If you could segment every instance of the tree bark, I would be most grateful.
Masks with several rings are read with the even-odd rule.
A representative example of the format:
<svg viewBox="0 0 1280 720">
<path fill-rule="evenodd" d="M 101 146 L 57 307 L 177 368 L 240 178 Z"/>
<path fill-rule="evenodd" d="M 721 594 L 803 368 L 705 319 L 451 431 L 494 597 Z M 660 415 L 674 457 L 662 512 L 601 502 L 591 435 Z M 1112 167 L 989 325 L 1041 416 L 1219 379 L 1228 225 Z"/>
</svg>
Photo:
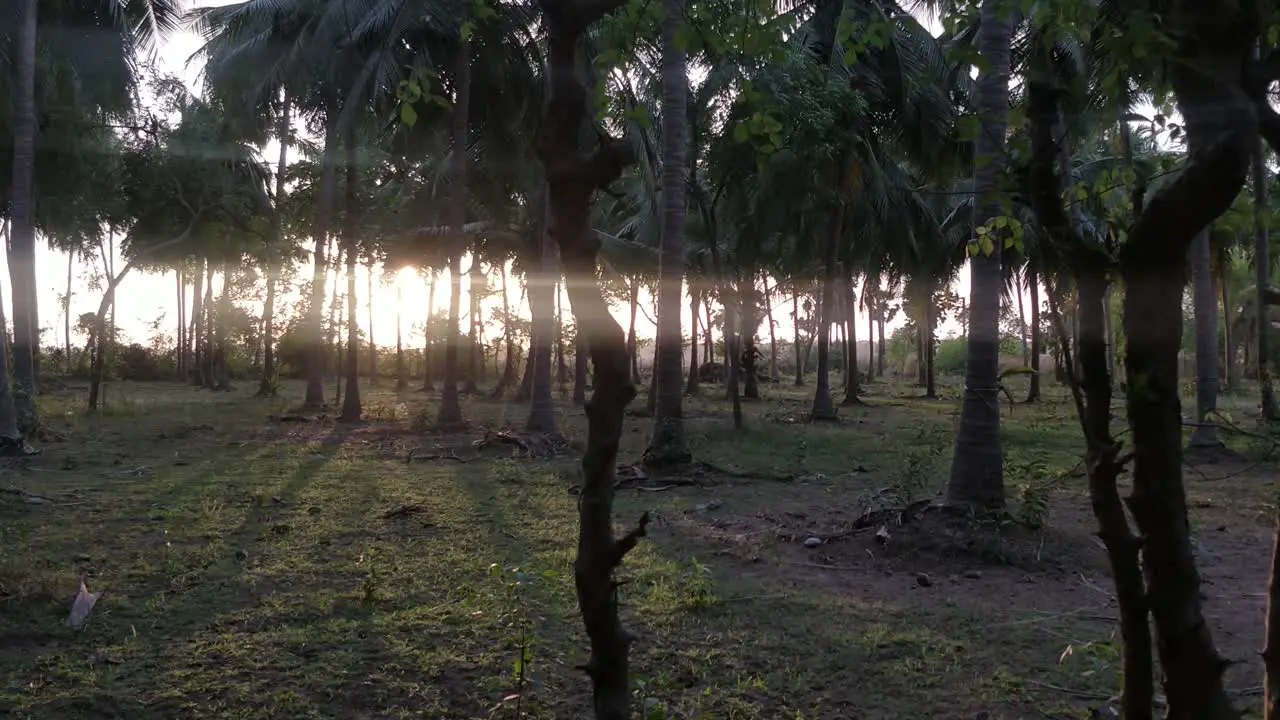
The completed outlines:
<svg viewBox="0 0 1280 720">
<path fill-rule="evenodd" d="M 677 35 L 684 23 L 685 0 L 664 0 L 665 11 L 662 22 L 661 79 L 662 92 L 661 135 L 662 148 L 661 235 L 660 245 L 657 330 L 654 370 L 655 394 L 653 431 L 642 461 L 650 468 L 671 468 L 689 463 L 693 459 L 685 437 L 683 418 L 683 369 L 682 302 L 685 261 L 685 233 L 688 149 L 688 76 L 686 52 L 677 42 Z"/>
<path fill-rule="evenodd" d="M 397 392 L 403 392 L 407 387 L 408 383 L 406 373 L 405 361 L 402 338 L 402 315 L 403 305 L 402 288 L 397 281 L 396 290 L 396 388 Z"/>
<path fill-rule="evenodd" d="M 428 298 L 427 317 L 424 326 L 423 367 L 423 385 L 421 389 L 424 393 L 434 391 L 432 353 L 433 347 L 430 324 L 435 314 L 435 295 L 437 272 L 433 268 L 430 272 L 430 280 L 428 284 Z"/>
<path fill-rule="evenodd" d="M 366 262 L 366 307 L 368 322 L 368 350 L 369 366 L 368 373 L 372 387 L 379 387 L 378 351 L 374 335 L 374 313 L 372 303 L 374 296 L 374 277 L 373 260 Z M 397 305 L 397 315 L 400 310 Z"/>
<path fill-rule="evenodd" d="M 471 264 L 468 276 L 469 302 L 468 361 L 463 393 L 471 395 L 477 394 L 482 368 L 481 354 L 482 350 L 480 296 L 485 283 L 479 252 L 479 243 L 476 242 L 471 252 Z"/>
<path fill-rule="evenodd" d="M 1269 174 L 1266 168 L 1264 144 L 1258 139 L 1251 157 L 1251 171 L 1254 198 L 1253 209 L 1254 255 L 1255 276 L 1257 291 L 1255 355 L 1259 385 L 1261 416 L 1268 421 L 1280 420 L 1280 405 L 1276 399 L 1270 367 L 1270 311 L 1264 295 L 1271 282 L 1271 271 L 1269 230 L 1264 210 L 1268 205 L 1267 181 Z"/>
<path fill-rule="evenodd" d="M 556 220 L 548 200 L 544 207 L 543 221 L 539 234 L 539 252 L 537 269 L 529 273 L 528 293 L 533 323 L 533 334 L 530 396 L 531 403 L 525 429 L 530 432 L 547 433 L 558 432 L 552 397 L 552 376 L 554 329 L 554 284 L 559 271 L 556 255 L 556 228 L 553 224 Z"/>
<path fill-rule="evenodd" d="M 274 332 L 275 299 L 278 269 L 273 261 L 273 254 L 283 245 L 284 237 L 282 204 L 284 200 L 288 153 L 292 131 L 291 120 L 291 99 L 286 92 L 282 101 L 280 118 L 276 133 L 280 146 L 276 167 L 271 224 L 271 241 L 267 249 L 264 265 L 267 286 L 263 312 L 263 363 L 262 376 L 256 396 L 261 397 L 274 397 L 276 393 L 277 379 Z"/>
<path fill-rule="evenodd" d="M 989 255 L 978 252 L 970 260 L 969 328 L 964 397 L 946 497 L 948 504 L 972 508 L 1001 509 L 1005 503 L 997 378 L 999 370 L 999 315 L 1002 280 L 1000 239 L 996 239 Z M 989 67 L 976 81 L 980 128 L 977 136 L 974 187 L 975 196 L 974 225 L 979 228 L 1001 213 L 1000 176 L 1004 167 L 1005 138 L 1008 119 L 1012 22 L 997 0 L 982 0 L 978 48 Z"/>
<path fill-rule="evenodd" d="M 1196 410 L 1197 426 L 1192 430 L 1189 446 L 1193 448 L 1219 448 L 1224 446 L 1212 417 L 1216 413 L 1219 388 L 1217 305 L 1213 284 L 1211 236 L 1210 230 L 1206 228 L 1200 232 L 1192 244 L 1190 253 L 1192 272 L 1195 338 L 1196 386 Z"/>
<path fill-rule="evenodd" d="M 838 282 L 838 243 L 844 232 L 848 178 L 851 174 L 847 168 L 853 161 L 851 153 L 849 158 L 840 162 L 841 180 L 829 231 L 824 248 L 824 267 L 818 336 L 818 360 L 816 389 L 809 419 L 816 421 L 831 421 L 837 418 L 830 391 L 830 335 L 832 326 L 836 320 L 836 302 L 835 287 Z"/>
<path fill-rule="evenodd" d="M 9 265 L 13 299 L 13 397 L 19 429 L 29 434 L 36 430 L 39 420 L 35 399 L 38 390 L 36 356 L 39 352 L 38 295 L 35 261 L 35 152 L 37 128 L 35 85 L 37 52 L 38 0 L 22 0 L 15 19 L 20 18 L 16 41 L 13 131 L 12 185 L 10 203 Z"/>
<path fill-rule="evenodd" d="M 342 232 L 345 245 L 347 285 L 346 318 L 347 339 L 346 344 L 346 391 L 339 420 L 346 422 L 358 422 L 362 415 L 362 405 L 359 384 L 359 359 L 360 349 L 358 323 L 357 280 L 356 275 L 359 251 L 357 236 L 359 224 L 359 200 L 357 191 L 359 179 L 358 161 L 354 130 L 349 130 L 346 137 L 345 198 L 345 208 Z"/>
<path fill-rule="evenodd" d="M 699 341 L 699 315 L 700 293 L 694 284 L 690 282 L 689 307 L 691 314 L 690 362 L 685 393 L 691 396 L 697 395 L 699 391 L 699 355 L 698 351 Z"/>
<path fill-rule="evenodd" d="M 312 408 L 323 407 L 325 398 L 323 389 L 326 351 L 323 328 L 325 289 L 328 266 L 326 254 L 335 199 L 335 165 L 339 142 L 335 104 L 331 101 L 327 109 L 325 145 L 321 165 L 320 190 L 314 227 L 313 269 L 307 320 L 306 386 L 304 406 Z"/>
<path fill-rule="evenodd" d="M 799 292 L 793 291 L 792 303 L 793 305 L 793 324 L 794 340 L 793 340 L 795 359 L 795 378 L 793 383 L 795 387 L 802 387 L 804 384 L 804 362 L 802 354 L 802 349 L 800 330 L 799 303 Z"/>
<path fill-rule="evenodd" d="M 845 280 L 845 290 L 847 309 L 844 320 L 849 349 L 848 364 L 848 381 L 845 387 L 845 394 L 842 403 L 846 405 L 859 404 L 861 401 L 859 397 L 860 387 L 859 365 L 857 355 L 856 303 L 855 284 L 851 274 Z"/>
<path fill-rule="evenodd" d="M 1030 296 L 1030 362 L 1029 366 L 1032 372 L 1029 378 L 1029 388 L 1026 402 L 1038 402 L 1041 398 L 1041 371 L 1040 358 L 1043 344 L 1041 328 L 1039 286 L 1040 282 L 1034 259 L 1028 265 L 1027 271 L 1028 275 L 1027 280 Z"/>
<path fill-rule="evenodd" d="M 577 50 L 580 38 L 591 24 L 621 6 L 620 0 L 543 0 L 541 5 L 548 28 L 548 70 L 550 85 L 542 143 L 543 161 L 547 169 L 553 233 L 559 245 L 575 320 L 589 347 L 595 369 L 595 389 L 587 405 L 588 435 L 583 461 L 583 481 L 579 499 L 579 539 L 574 571 L 579 607 L 592 650 L 585 668 L 593 686 L 593 709 L 596 720 L 628 720 L 631 716 L 631 689 L 628 658 L 632 636 L 623 629 L 618 613 L 613 571 L 644 534 L 649 516 L 643 514 L 637 527 L 620 539 L 614 538 L 612 512 L 615 470 L 626 407 L 635 397 L 625 338 L 596 282 L 598 241 L 591 230 L 589 204 L 595 190 L 612 182 L 635 160 L 630 142 L 602 137 L 598 148 L 586 156 L 578 146 L 587 112 L 587 90 L 579 80 Z"/>
<path fill-rule="evenodd" d="M 452 131 L 453 151 L 450 157 L 450 169 L 452 192 L 449 209 L 451 230 L 450 248 L 450 299 L 448 329 L 445 350 L 444 384 L 436 423 L 442 427 L 457 427 L 463 423 L 458 384 L 459 366 L 459 334 L 461 271 L 462 254 L 466 244 L 465 228 L 467 195 L 467 156 L 471 83 L 471 57 L 470 42 L 464 39 L 459 45 L 455 71 L 455 94 L 452 117 Z"/>
</svg>

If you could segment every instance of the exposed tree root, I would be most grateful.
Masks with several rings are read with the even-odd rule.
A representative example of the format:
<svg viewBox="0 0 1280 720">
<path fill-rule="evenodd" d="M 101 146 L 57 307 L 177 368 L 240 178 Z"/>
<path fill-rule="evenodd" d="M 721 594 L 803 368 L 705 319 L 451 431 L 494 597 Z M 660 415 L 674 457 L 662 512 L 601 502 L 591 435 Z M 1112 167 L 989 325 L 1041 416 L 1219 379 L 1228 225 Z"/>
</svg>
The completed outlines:
<svg viewBox="0 0 1280 720">
<path fill-rule="evenodd" d="M 418 454 L 418 448 L 411 448 L 408 452 L 405 458 L 405 464 L 411 464 L 414 462 L 426 462 L 442 460 L 449 460 L 461 463 L 469 462 L 472 458 L 468 459 L 457 456 L 453 448 L 439 453 L 423 454 Z"/>
<path fill-rule="evenodd" d="M 510 430 L 487 431 L 482 439 L 475 441 L 472 445 L 475 450 L 480 451 L 500 445 L 512 446 L 512 457 L 525 458 L 550 458 L 558 456 L 568 448 L 568 444 L 564 437 L 558 433 L 523 433 Z"/>
<path fill-rule="evenodd" d="M 390 519 L 398 517 L 425 514 L 430 510 L 425 505 L 416 503 L 412 504 L 403 504 L 382 513 L 381 517 L 384 519 Z"/>
</svg>

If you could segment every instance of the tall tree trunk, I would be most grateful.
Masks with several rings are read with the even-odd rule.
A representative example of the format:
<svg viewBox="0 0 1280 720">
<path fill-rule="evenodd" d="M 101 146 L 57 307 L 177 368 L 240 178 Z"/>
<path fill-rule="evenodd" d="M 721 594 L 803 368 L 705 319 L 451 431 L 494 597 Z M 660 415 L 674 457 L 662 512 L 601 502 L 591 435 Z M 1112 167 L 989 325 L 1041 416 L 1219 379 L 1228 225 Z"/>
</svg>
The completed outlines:
<svg viewBox="0 0 1280 720">
<path fill-rule="evenodd" d="M 868 355 L 867 375 L 869 380 L 873 380 L 876 376 L 876 346 L 874 334 L 875 328 L 876 298 L 874 292 L 871 288 L 871 280 L 869 277 L 863 292 L 863 304 L 868 314 L 867 331 Z"/>
<path fill-rule="evenodd" d="M 799 295 L 798 291 L 793 291 L 792 304 L 793 302 L 793 326 L 794 338 L 793 343 L 795 358 L 795 378 L 793 383 L 795 387 L 802 387 L 804 384 L 804 368 L 803 347 L 801 342 L 799 308 Z"/>
<path fill-rule="evenodd" d="M 885 372 L 885 365 L 887 345 L 886 340 L 885 326 L 886 322 L 886 315 L 883 302 L 883 298 L 879 298 L 877 302 L 877 337 L 878 341 L 877 358 L 877 375 L 883 377 Z"/>
<path fill-rule="evenodd" d="M 37 50 L 38 0 L 22 0 L 17 14 L 21 21 L 16 38 L 15 77 L 13 115 L 13 155 L 10 212 L 11 219 L 9 261 L 13 300 L 13 365 L 14 397 L 18 426 L 23 432 L 31 433 L 38 427 L 39 421 L 35 399 L 38 390 L 36 357 L 39 351 L 38 298 L 35 262 L 35 152 L 37 125 L 35 86 Z"/>
<path fill-rule="evenodd" d="M 689 146 L 689 69 L 684 48 L 676 38 L 685 22 L 685 0 L 663 0 L 666 7 L 662 22 L 662 225 L 658 269 L 658 335 L 654 355 L 654 378 L 657 400 L 654 405 L 653 430 L 644 459 L 646 465 L 662 468 L 687 464 L 693 459 L 685 438 L 684 383 L 685 338 L 681 330 L 681 309 L 685 278 L 685 220 Z"/>
<path fill-rule="evenodd" d="M 573 403 L 578 406 L 584 405 L 586 401 L 586 388 L 588 381 L 588 355 L 589 351 L 582 339 L 578 339 L 575 345 L 575 361 L 573 395 Z"/>
<path fill-rule="evenodd" d="M 230 317 L 232 280 L 231 275 L 232 262 L 224 262 L 221 275 L 223 279 L 214 328 L 214 390 L 221 391 L 230 391 L 232 387 L 230 381 L 228 334 L 227 325 Z"/>
<path fill-rule="evenodd" d="M 266 254 L 264 265 L 266 277 L 266 296 L 263 312 L 263 360 L 262 375 L 257 393 L 257 397 L 274 397 L 277 390 L 277 375 L 274 330 L 274 318 L 278 268 L 273 255 L 284 245 L 283 211 L 282 206 L 286 190 L 285 185 L 289 150 L 292 134 L 292 101 L 286 91 L 282 99 L 281 112 L 276 132 L 277 139 L 280 145 L 276 166 L 271 223 L 271 239 Z"/>
<path fill-rule="evenodd" d="M 432 361 L 433 347 L 430 324 L 434 316 L 435 308 L 435 295 L 437 271 L 433 268 L 429 273 L 427 319 L 424 326 L 423 373 L 424 377 L 422 389 L 423 393 L 434 391 L 433 376 L 434 369 Z"/>
<path fill-rule="evenodd" d="M 840 162 L 841 179 L 836 208 L 832 215 L 829 234 L 825 241 L 822 292 L 818 333 L 818 356 L 816 389 L 810 416 L 811 420 L 820 421 L 835 420 L 837 416 L 830 392 L 830 337 L 832 326 L 836 321 L 837 309 L 836 285 L 839 281 L 838 252 L 839 240 L 843 236 L 850 169 L 854 160 L 851 151 L 849 157 Z"/>
<path fill-rule="evenodd" d="M 1190 255 L 1193 280 L 1193 298 L 1195 333 L 1196 389 L 1196 411 L 1197 425 L 1192 431 L 1189 446 L 1193 448 L 1217 448 L 1223 446 L 1213 416 L 1216 412 L 1219 388 L 1217 304 L 1213 286 L 1211 232 L 1207 228 L 1201 232 L 1192 245 Z"/>
<path fill-rule="evenodd" d="M 713 331 L 711 300 L 711 294 L 705 291 L 702 298 L 704 314 L 704 324 L 705 354 L 707 362 L 714 363 L 716 359 Z"/>
<path fill-rule="evenodd" d="M 700 293 L 694 284 L 690 282 L 689 307 L 691 314 L 690 364 L 685 392 L 690 395 L 696 395 L 699 390 L 699 356 L 698 352 L 699 340 L 699 315 Z"/>
<path fill-rule="evenodd" d="M 636 395 L 629 368 L 625 338 L 596 282 L 598 242 L 591 231 L 589 205 L 594 190 L 614 180 L 635 158 L 630 142 L 603 138 L 600 148 L 588 157 L 578 147 L 588 110 L 587 91 L 579 80 L 577 50 L 583 33 L 597 20 L 621 6 L 621 1 L 547 0 L 541 5 L 548 28 L 548 72 L 550 89 L 544 125 L 543 159 L 548 169 L 552 226 L 559 246 L 576 323 L 590 349 L 595 370 L 595 388 L 586 410 L 588 433 L 582 464 L 582 487 L 579 497 L 579 541 L 574 567 L 578 604 L 592 649 L 586 667 L 593 686 L 593 705 L 595 720 L 628 720 L 631 716 L 632 688 L 627 663 L 632 637 L 621 627 L 613 572 L 645 533 L 648 515 L 642 516 L 638 526 L 620 539 L 615 539 L 612 514 L 616 465 L 626 408 Z"/>
<path fill-rule="evenodd" d="M 1231 261 L 1230 252 L 1224 252 L 1217 263 L 1216 282 L 1221 295 L 1222 329 L 1223 344 L 1222 351 L 1223 375 L 1223 390 L 1230 392 L 1236 389 L 1237 374 L 1235 361 L 1236 357 L 1232 323 L 1233 316 L 1228 271 Z M 1233 245 L 1239 245 L 1239 236 L 1233 239 Z"/>
<path fill-rule="evenodd" d="M 739 355 L 737 333 L 735 327 L 738 311 L 738 304 L 732 284 L 722 279 L 719 296 L 724 299 L 722 303 L 724 323 L 724 339 L 726 359 L 726 393 L 731 403 L 734 428 L 741 431 L 744 424 L 741 405 L 740 380 L 740 364 L 734 359 Z M 714 265 L 720 266 L 718 259 Z"/>
<path fill-rule="evenodd" d="M 323 381 L 325 368 L 326 348 L 323 328 L 325 287 L 328 265 L 326 254 L 329 237 L 336 191 L 335 167 L 338 145 L 336 104 L 331 101 L 327 110 L 325 143 L 321 166 L 320 191 L 314 227 L 313 269 L 307 320 L 307 348 L 305 406 L 316 408 L 324 405 Z"/>
<path fill-rule="evenodd" d="M 924 351 L 925 399 L 937 399 L 935 359 L 936 355 L 936 306 L 933 301 L 935 295 L 932 286 L 928 295 L 929 301 L 925 306 L 925 329 L 923 342 Z"/>
<path fill-rule="evenodd" d="M 539 232 L 539 255 L 536 271 L 531 271 L 528 292 L 531 313 L 533 335 L 530 395 L 531 402 L 529 415 L 526 421 L 526 431 L 552 434 L 558 431 L 552 399 L 552 373 L 554 330 L 554 287 L 558 273 L 555 244 L 559 218 L 553 215 L 549 200 L 544 203 L 543 219 Z"/>
<path fill-rule="evenodd" d="M 188 332 L 188 342 L 190 346 L 190 359 L 188 381 L 192 386 L 204 386 L 203 357 L 201 338 L 202 334 L 203 320 L 206 310 L 204 302 L 204 260 L 197 260 L 192 290 L 193 306 Z"/>
<path fill-rule="evenodd" d="M 479 252 L 479 242 L 477 241 L 472 251 L 472 259 L 468 278 L 469 300 L 468 364 L 464 392 L 468 394 L 477 394 L 481 370 L 481 340 L 480 296 L 485 283 Z"/>
<path fill-rule="evenodd" d="M 358 192 L 359 172 L 356 140 L 354 130 L 348 130 L 346 138 L 345 199 L 342 233 L 346 248 L 346 328 L 347 332 L 346 351 L 346 391 L 339 418 L 346 422 L 358 422 L 362 415 L 362 402 L 359 384 L 359 358 L 360 350 L 358 321 L 357 282 L 356 273 L 359 251 L 357 236 L 360 209 Z"/>
<path fill-rule="evenodd" d="M 847 405 L 860 403 L 859 393 L 861 389 L 860 385 L 859 364 L 857 356 L 857 348 L 858 342 L 856 324 L 856 313 L 857 301 L 855 293 L 855 283 L 851 274 L 845 281 L 847 312 L 844 320 L 849 347 L 849 354 L 848 358 L 849 368 L 848 372 L 849 380 L 845 388 L 845 395 L 842 402 Z"/>
<path fill-rule="evenodd" d="M 735 356 L 740 368 L 740 376 L 743 380 L 743 398 L 756 400 L 760 399 L 757 363 L 761 356 L 757 347 L 755 337 L 758 327 L 757 304 L 755 292 L 754 275 L 749 273 L 739 284 L 740 292 L 739 316 L 740 321 L 739 341 Z"/>
<path fill-rule="evenodd" d="M 70 313 L 73 294 L 73 276 L 75 255 L 74 251 L 68 251 L 66 292 L 63 303 L 64 325 L 64 373 L 70 375 L 72 371 L 70 331 L 71 327 L 71 317 Z M 180 316 L 181 290 L 181 275 L 179 271 L 176 275 L 178 285 L 179 303 L 179 314 Z M 179 332 L 178 341 L 181 345 L 181 317 L 179 317 Z"/>
<path fill-rule="evenodd" d="M 1027 267 L 1027 283 L 1030 295 L 1030 361 L 1029 366 L 1032 372 L 1029 377 L 1029 389 L 1026 402 L 1038 402 L 1041 397 L 1041 368 L 1040 359 L 1043 352 L 1043 342 L 1041 328 L 1039 287 L 1040 282 L 1034 259 Z M 1110 344 L 1110 336 L 1106 339 Z"/>
<path fill-rule="evenodd" d="M 632 384 L 639 384 L 640 378 L 638 367 L 638 343 L 636 329 L 638 306 L 639 281 L 638 277 L 632 277 L 629 282 L 629 324 L 626 341 L 630 358 L 632 378 Z"/>
<path fill-rule="evenodd" d="M 444 383 L 437 419 L 437 424 L 446 428 L 463 424 L 458 385 L 459 365 L 458 351 L 462 254 L 466 244 L 464 226 L 466 219 L 467 189 L 467 158 L 471 80 L 471 53 L 469 39 L 459 43 L 455 74 L 456 95 L 453 106 L 452 144 L 453 151 L 450 157 L 450 171 L 452 187 L 449 210 L 451 227 L 450 250 L 450 298 L 448 332 L 446 339 Z"/>
<path fill-rule="evenodd" d="M 1004 507 L 1003 456 L 999 433 L 1000 419 L 997 379 L 999 368 L 999 317 L 1002 280 L 1000 241 L 996 241 L 990 254 L 976 253 L 970 260 L 971 288 L 969 306 L 970 315 L 964 397 L 946 497 L 949 504 L 974 508 L 995 509 Z M 998 0 L 981 0 L 978 46 L 988 68 L 977 80 L 977 98 L 980 121 L 976 149 L 974 226 L 980 227 L 1001 213 L 1000 177 L 1004 167 L 1004 148 L 1009 108 L 1009 87 L 1012 22 Z"/>
<path fill-rule="evenodd" d="M 395 369 L 396 377 L 396 392 L 403 392 L 407 387 L 408 383 L 406 373 L 405 361 L 402 337 L 403 327 L 402 313 L 403 309 L 403 296 L 401 284 L 397 281 L 396 288 L 396 363 Z"/>
<path fill-rule="evenodd" d="M 176 365 L 176 378 L 178 382 L 185 382 L 186 376 L 186 350 L 187 346 L 186 329 L 186 306 L 185 269 L 179 264 L 176 273 L 176 295 L 178 320 L 176 329 L 177 345 L 175 357 Z M 67 338 L 68 356 L 70 348 L 69 334 Z M 68 357 L 68 365 L 70 368 L 70 357 Z"/>
<path fill-rule="evenodd" d="M 500 277 L 503 314 L 503 327 L 505 351 L 504 369 L 492 394 L 493 399 L 501 399 L 507 390 L 516 380 L 516 349 L 513 328 L 513 315 L 510 308 L 506 266 L 505 261 L 498 264 Z"/>
<path fill-rule="evenodd" d="M 779 377 L 778 372 L 778 365 L 776 331 L 772 303 L 772 293 L 768 283 L 769 277 L 765 274 L 762 279 L 764 286 L 764 304 L 769 332 L 770 356 L 770 369 L 769 376 L 770 382 L 777 382 Z"/>
<path fill-rule="evenodd" d="M 0 300 L 0 455 L 18 455 L 25 454 L 23 440 L 18 425 L 18 421 L 9 369 L 9 334 L 5 317 L 2 300 Z M 0 291 L 0 299 L 4 296 Z"/>
<path fill-rule="evenodd" d="M 204 305 L 205 311 L 203 320 L 202 337 L 204 362 L 202 368 L 202 387 L 211 389 L 216 386 L 215 330 L 217 311 L 213 301 L 214 267 L 212 262 L 206 262 L 206 268 Z M 112 347 L 116 341 L 116 334 L 114 318 L 115 312 L 114 297 L 111 304 L 112 321 L 105 336 L 108 342 L 104 352 L 109 358 L 112 353 Z"/>
<path fill-rule="evenodd" d="M 378 351 L 374 335 L 374 313 L 372 303 L 374 296 L 374 285 L 373 278 L 374 272 L 373 261 L 369 260 L 366 264 L 366 307 L 368 321 L 367 325 L 369 366 L 368 372 L 372 387 L 378 387 L 379 382 Z M 400 308 L 397 304 L 397 314 Z"/>
<path fill-rule="evenodd" d="M 1024 304 L 1023 295 L 1023 287 L 1026 278 L 1025 271 L 1015 276 L 1015 284 L 1018 317 L 1019 321 L 1019 332 L 1023 353 L 1023 365 L 1029 368 L 1030 362 L 1030 344 L 1027 321 Z"/>
<path fill-rule="evenodd" d="M 1265 161 L 1265 148 L 1259 138 L 1252 160 L 1253 202 L 1254 259 L 1257 299 L 1256 312 L 1257 316 L 1255 358 L 1260 389 L 1261 416 L 1268 421 L 1280 420 L 1280 406 L 1276 399 L 1269 365 L 1271 356 L 1269 335 L 1271 328 L 1269 307 L 1264 298 L 1264 294 L 1271 285 L 1271 269 L 1269 231 L 1264 208 L 1268 207 L 1267 188 L 1268 174 Z"/>
<path fill-rule="evenodd" d="M 338 406 L 342 399 L 344 359 L 342 353 L 342 339 L 339 329 L 340 294 L 339 289 L 342 280 L 343 258 L 343 241 L 335 237 L 331 250 L 333 258 L 333 271 L 332 292 L 330 297 L 326 359 L 332 359 L 332 368 L 335 393 L 333 406 Z"/>
<path fill-rule="evenodd" d="M 556 379 L 559 394 L 563 398 L 567 391 L 567 385 L 570 379 L 566 358 L 566 354 L 564 338 L 563 306 L 561 296 L 560 282 L 558 277 L 553 289 L 555 300 L 555 349 Z"/>
</svg>

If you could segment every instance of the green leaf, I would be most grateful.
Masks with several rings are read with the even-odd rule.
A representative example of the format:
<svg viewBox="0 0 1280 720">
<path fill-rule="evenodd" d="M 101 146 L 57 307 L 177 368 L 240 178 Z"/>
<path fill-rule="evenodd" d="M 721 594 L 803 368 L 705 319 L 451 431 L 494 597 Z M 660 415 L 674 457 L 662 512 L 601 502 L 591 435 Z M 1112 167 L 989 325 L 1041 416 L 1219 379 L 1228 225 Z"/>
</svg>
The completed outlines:
<svg viewBox="0 0 1280 720">
<path fill-rule="evenodd" d="M 400 107 L 400 118 L 402 123 L 408 127 L 412 128 L 416 123 L 418 119 L 418 113 L 411 104 L 406 103 L 402 103 Z"/>
</svg>

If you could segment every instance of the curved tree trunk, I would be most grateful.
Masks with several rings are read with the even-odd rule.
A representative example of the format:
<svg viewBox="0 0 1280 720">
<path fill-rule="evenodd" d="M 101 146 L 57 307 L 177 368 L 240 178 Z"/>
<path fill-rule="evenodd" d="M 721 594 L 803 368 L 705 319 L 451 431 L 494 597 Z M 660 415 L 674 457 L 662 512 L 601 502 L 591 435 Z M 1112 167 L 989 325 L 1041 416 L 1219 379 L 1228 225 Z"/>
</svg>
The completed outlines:
<svg viewBox="0 0 1280 720">
<path fill-rule="evenodd" d="M 1190 448 L 1215 448 L 1224 446 L 1212 416 L 1216 413 L 1219 388 L 1218 320 L 1216 294 L 1213 289 L 1211 234 L 1208 228 L 1200 233 L 1192 244 L 1190 256 L 1193 279 L 1193 298 L 1195 333 L 1196 411 L 1197 426 L 1193 429 L 1190 439 Z"/>
<path fill-rule="evenodd" d="M 595 389 L 587 406 L 588 438 L 582 463 L 583 477 L 579 503 L 579 542 L 573 569 L 579 607 L 592 650 L 586 668 L 592 683 L 595 720 L 630 720 L 632 700 L 628 658 L 632 638 L 623 628 L 619 618 L 614 570 L 645 533 L 648 516 L 643 515 L 638 526 L 619 540 L 614 537 L 612 512 L 616 464 L 626 407 L 635 397 L 625 338 L 595 280 L 598 243 L 591 232 L 589 203 L 594 190 L 613 181 L 635 159 L 629 142 L 604 138 L 600 148 L 585 157 L 578 145 L 587 113 L 586 90 L 579 81 L 577 50 L 583 32 L 596 21 L 621 6 L 621 0 L 544 0 L 541 7 L 548 26 L 548 72 L 550 83 L 542 151 L 547 171 L 553 232 L 559 244 L 576 324 L 590 349 L 596 374 Z"/>
<path fill-rule="evenodd" d="M 994 242 L 991 254 L 975 253 L 970 259 L 970 314 L 964 397 L 946 497 L 951 505 L 989 509 L 1003 508 L 1005 503 L 997 378 L 999 370 L 999 316 L 1002 285 L 1001 242 Z M 978 48 L 987 64 L 987 71 L 977 79 L 977 99 L 980 121 L 976 149 L 974 226 L 979 228 L 1001 213 L 1000 176 L 1004 168 L 1004 147 L 1009 108 L 1011 22 L 997 0 L 982 0 Z"/>
<path fill-rule="evenodd" d="M 453 151 L 450 157 L 452 192 L 449 211 L 451 224 L 450 253 L 450 297 L 448 331 L 445 350 L 444 384 L 437 419 L 437 424 L 444 427 L 459 426 L 463 421 L 458 388 L 459 362 L 458 342 L 459 338 L 461 271 L 462 254 L 466 244 L 464 228 L 466 217 L 467 189 L 467 157 L 471 76 L 471 54 L 469 41 L 464 40 L 459 46 L 456 61 L 456 95 L 453 106 L 452 131 Z"/>
<path fill-rule="evenodd" d="M 36 356 L 39 351 L 38 298 L 35 263 L 35 152 L 37 125 L 35 86 L 37 52 L 38 0 L 22 0 L 17 16 L 21 19 L 16 39 L 15 78 L 13 113 L 13 151 L 10 213 L 9 262 L 13 301 L 13 361 L 14 401 L 19 429 L 29 433 L 37 429 L 39 421 L 35 399 L 38 390 Z"/>
</svg>

